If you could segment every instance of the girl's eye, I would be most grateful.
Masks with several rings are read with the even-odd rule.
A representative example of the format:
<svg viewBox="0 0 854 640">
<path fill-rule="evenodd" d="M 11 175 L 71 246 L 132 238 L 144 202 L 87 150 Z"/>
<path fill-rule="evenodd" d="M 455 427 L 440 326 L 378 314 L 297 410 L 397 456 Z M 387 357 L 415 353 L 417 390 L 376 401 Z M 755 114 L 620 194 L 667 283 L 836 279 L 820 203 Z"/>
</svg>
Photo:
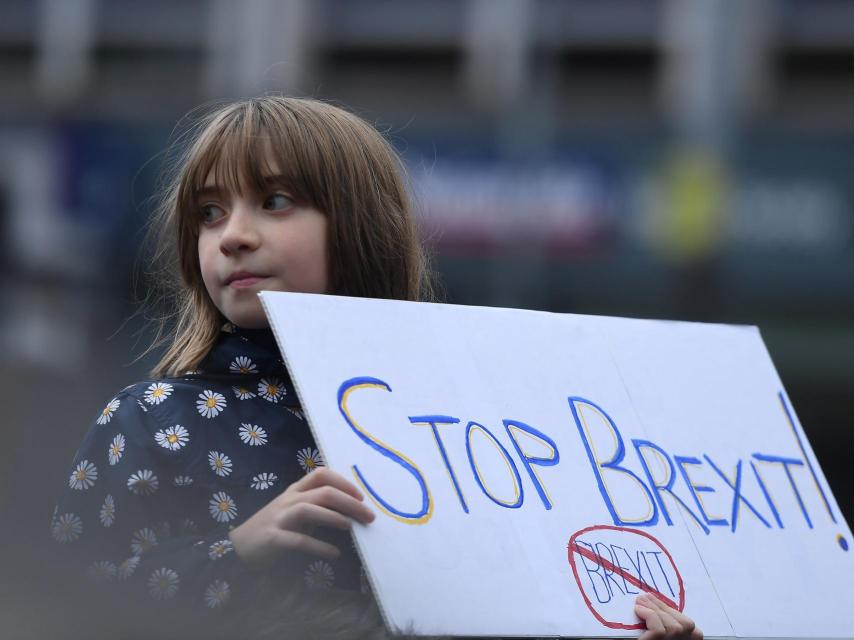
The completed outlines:
<svg viewBox="0 0 854 640">
<path fill-rule="evenodd" d="M 295 204 L 291 198 L 283 194 L 273 194 L 264 200 L 263 205 L 264 208 L 270 210 L 277 211 L 286 210 Z"/>
<path fill-rule="evenodd" d="M 205 205 L 200 208 L 201 219 L 203 223 L 211 223 L 216 221 L 225 215 L 224 211 L 221 207 L 214 205 Z"/>
</svg>

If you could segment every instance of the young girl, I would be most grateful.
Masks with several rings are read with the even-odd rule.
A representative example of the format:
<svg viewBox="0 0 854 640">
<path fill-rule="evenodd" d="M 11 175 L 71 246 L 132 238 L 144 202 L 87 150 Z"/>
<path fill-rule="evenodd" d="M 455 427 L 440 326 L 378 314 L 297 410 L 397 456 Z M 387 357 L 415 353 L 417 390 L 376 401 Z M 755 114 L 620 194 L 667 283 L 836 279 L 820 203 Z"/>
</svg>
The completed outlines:
<svg viewBox="0 0 854 640">
<path fill-rule="evenodd" d="M 291 614 L 300 608 L 292 594 L 326 593 L 322 601 L 341 604 L 329 593 L 366 590 L 362 572 L 347 531 L 355 521 L 367 525 L 375 518 L 359 490 L 344 477 L 324 467 L 256 294 L 263 289 L 411 300 L 431 299 L 432 291 L 396 154 L 377 131 L 353 114 L 318 101 L 270 96 L 245 100 L 216 109 L 189 131 L 189 139 L 159 210 L 160 248 L 157 258 L 169 261 L 175 318 L 167 350 L 148 380 L 126 388 L 106 404 L 78 450 L 50 528 L 65 563 L 117 597 L 99 611 L 128 606 L 145 614 L 144 622 L 165 632 L 218 629 L 244 637 L 262 632 L 258 619 L 271 611 L 285 617 L 280 600 L 287 594 Z M 636 610 L 649 626 L 648 637 L 697 637 L 692 621 L 653 600 L 639 602 Z M 349 613 L 348 631 L 376 624 L 377 619 Z M 293 633 L 296 617 L 281 622 Z M 327 619 L 315 619 L 312 628 L 321 629 Z"/>
</svg>

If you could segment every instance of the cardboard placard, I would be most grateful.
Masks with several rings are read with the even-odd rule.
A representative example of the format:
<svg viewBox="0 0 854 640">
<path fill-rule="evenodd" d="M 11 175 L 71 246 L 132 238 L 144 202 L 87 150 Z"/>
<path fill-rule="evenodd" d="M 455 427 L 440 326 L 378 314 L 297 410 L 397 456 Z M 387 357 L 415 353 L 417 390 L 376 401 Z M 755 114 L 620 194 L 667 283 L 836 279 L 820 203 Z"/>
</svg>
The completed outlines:
<svg viewBox="0 0 854 640">
<path fill-rule="evenodd" d="M 845 606 L 854 591 L 852 536 L 809 445 L 756 328 L 573 315 L 515 310 L 273 292 L 260 294 L 318 444 L 328 464 L 358 484 L 379 514 L 374 524 L 355 527 L 356 541 L 389 628 L 426 635 L 637 637 L 640 626 L 632 608 L 637 593 L 648 590 L 692 617 L 709 637 L 792 638 L 854 638 L 854 607 Z"/>
</svg>

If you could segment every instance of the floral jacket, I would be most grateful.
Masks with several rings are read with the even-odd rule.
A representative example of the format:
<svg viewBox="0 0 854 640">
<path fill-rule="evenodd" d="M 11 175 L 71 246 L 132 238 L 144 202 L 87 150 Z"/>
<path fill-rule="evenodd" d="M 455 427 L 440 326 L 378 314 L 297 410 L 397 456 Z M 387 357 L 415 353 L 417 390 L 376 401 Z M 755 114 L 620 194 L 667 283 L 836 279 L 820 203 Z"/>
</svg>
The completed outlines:
<svg viewBox="0 0 854 640">
<path fill-rule="evenodd" d="M 108 584 L 111 591 L 154 611 L 182 609 L 203 616 L 221 615 L 242 598 L 253 598 L 261 580 L 236 555 L 227 534 L 303 475 L 323 464 L 270 331 L 246 330 L 227 325 L 199 369 L 182 377 L 137 383 L 121 391 L 99 414 L 77 452 L 51 522 L 51 533 L 63 561 L 87 577 L 86 582 Z M 343 551 L 334 563 L 297 555 L 284 559 L 274 572 L 279 580 L 317 590 L 330 588 L 359 589 L 364 580 L 348 533 L 319 532 Z"/>
</svg>

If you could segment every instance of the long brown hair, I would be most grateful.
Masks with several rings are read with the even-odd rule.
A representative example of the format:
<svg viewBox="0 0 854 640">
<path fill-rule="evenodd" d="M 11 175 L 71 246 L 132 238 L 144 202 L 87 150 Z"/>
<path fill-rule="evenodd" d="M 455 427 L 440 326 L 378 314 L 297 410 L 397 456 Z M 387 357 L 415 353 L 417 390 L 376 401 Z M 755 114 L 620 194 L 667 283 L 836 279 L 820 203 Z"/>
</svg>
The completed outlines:
<svg viewBox="0 0 854 640">
<path fill-rule="evenodd" d="M 408 300 L 430 300 L 435 298 L 425 252 L 419 240 L 404 179 L 405 170 L 396 152 L 377 130 L 358 116 L 338 107 L 312 99 L 266 96 L 225 104 L 191 119 L 174 141 L 170 172 L 168 167 L 151 230 L 154 300 L 161 308 L 152 349 L 165 344 L 169 347 L 151 373 L 156 377 L 179 375 L 196 367 L 211 348 L 224 320 L 205 289 L 199 267 L 197 193 L 212 172 L 217 186 L 235 192 L 248 188 L 262 192 L 270 168 L 264 165 L 269 150 L 292 195 L 328 216 L 328 255 L 331 292 L 340 295 Z"/>
</svg>

